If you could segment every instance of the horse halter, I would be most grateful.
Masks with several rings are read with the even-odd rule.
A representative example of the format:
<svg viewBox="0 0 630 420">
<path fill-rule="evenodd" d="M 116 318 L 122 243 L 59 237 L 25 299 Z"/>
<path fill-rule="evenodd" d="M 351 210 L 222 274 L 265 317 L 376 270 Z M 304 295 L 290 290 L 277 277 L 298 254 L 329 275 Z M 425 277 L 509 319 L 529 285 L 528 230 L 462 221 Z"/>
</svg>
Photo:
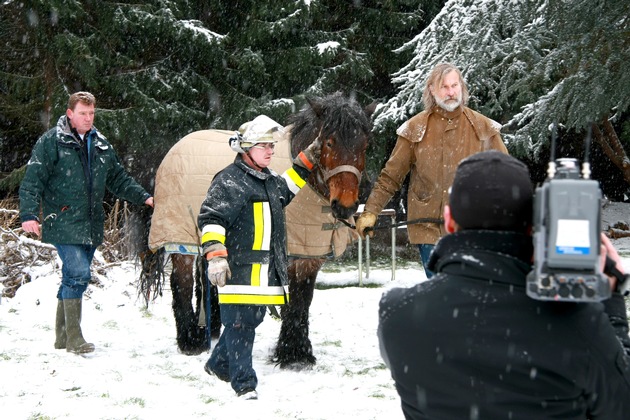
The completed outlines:
<svg viewBox="0 0 630 420">
<path fill-rule="evenodd" d="M 340 173 L 347 172 L 353 173 L 357 178 L 358 183 L 360 184 L 362 176 L 362 173 L 355 166 L 351 165 L 340 165 L 331 169 L 323 167 L 320 162 L 318 166 L 323 178 L 323 182 L 326 183 L 333 176 Z M 322 135 L 323 127 L 322 127 L 318 136 L 319 139 Z"/>
<path fill-rule="evenodd" d="M 334 168 L 330 169 L 324 168 L 320 165 L 320 169 L 322 173 L 324 182 L 326 182 L 333 176 L 339 173 L 345 172 L 349 172 L 354 174 L 357 178 L 360 184 L 362 173 L 355 167 L 351 165 L 340 165 Z"/>
</svg>

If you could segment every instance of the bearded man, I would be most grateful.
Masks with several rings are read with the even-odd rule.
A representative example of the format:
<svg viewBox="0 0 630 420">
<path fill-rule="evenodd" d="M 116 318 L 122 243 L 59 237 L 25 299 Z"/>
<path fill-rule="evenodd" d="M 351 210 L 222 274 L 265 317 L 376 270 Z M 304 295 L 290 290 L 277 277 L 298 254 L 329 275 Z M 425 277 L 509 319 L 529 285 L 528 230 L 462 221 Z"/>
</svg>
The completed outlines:
<svg viewBox="0 0 630 420">
<path fill-rule="evenodd" d="M 423 219 L 422 223 L 412 223 L 407 226 L 410 243 L 418 245 L 420 257 L 428 279 L 434 274 L 427 267 L 429 256 L 439 238 L 446 234 L 441 216 L 448 201 L 448 191 L 453 181 L 458 164 L 463 159 L 480 151 L 495 150 L 507 154 L 507 150 L 500 135 L 500 124 L 467 107 L 469 92 L 460 70 L 451 63 L 441 63 L 434 67 L 427 80 L 423 95 L 424 110 L 403 123 L 396 131 L 398 137 L 395 147 L 380 174 L 365 205 L 364 211 L 356 222 L 357 231 L 364 239 L 366 233 L 372 236 L 373 232 L 368 229 L 374 227 L 378 215 L 396 192 L 400 189 L 407 175 L 411 172 L 408 194 L 407 220 Z"/>
</svg>

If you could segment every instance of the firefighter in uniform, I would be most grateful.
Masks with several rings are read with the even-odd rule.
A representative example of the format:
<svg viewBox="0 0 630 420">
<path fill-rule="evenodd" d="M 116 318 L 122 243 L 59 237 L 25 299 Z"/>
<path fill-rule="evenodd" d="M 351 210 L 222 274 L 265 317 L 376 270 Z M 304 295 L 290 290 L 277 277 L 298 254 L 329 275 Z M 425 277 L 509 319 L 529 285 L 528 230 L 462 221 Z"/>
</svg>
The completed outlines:
<svg viewBox="0 0 630 420">
<path fill-rule="evenodd" d="M 266 305 L 282 305 L 288 301 L 288 283 L 284 209 L 301 189 L 313 168 L 318 164 L 322 142 L 317 139 L 294 159 L 292 167 L 280 175 L 268 169 L 278 136 L 283 136 L 283 127 L 268 117 L 262 115 L 242 125 L 230 141 L 231 149 L 238 153 L 233 163 L 218 173 L 212 181 L 198 217 L 198 227 L 202 232 L 201 247 L 207 261 L 207 274 L 210 282 L 218 287 L 221 318 L 224 329 L 205 366 L 205 371 L 231 384 L 238 396 L 244 399 L 257 399 L 257 377 L 252 365 L 252 351 L 256 327 L 263 321 Z"/>
</svg>

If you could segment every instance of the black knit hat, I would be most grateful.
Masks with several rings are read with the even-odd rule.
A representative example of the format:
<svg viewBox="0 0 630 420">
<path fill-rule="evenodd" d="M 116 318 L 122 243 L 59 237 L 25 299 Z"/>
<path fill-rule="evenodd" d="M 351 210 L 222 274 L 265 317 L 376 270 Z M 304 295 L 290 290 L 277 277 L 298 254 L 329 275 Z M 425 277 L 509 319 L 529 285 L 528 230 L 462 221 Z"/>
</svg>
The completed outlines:
<svg viewBox="0 0 630 420">
<path fill-rule="evenodd" d="M 488 151 L 475 154 L 461 161 L 457 169 L 449 198 L 452 218 L 463 229 L 477 229 L 502 230 L 523 232 L 532 224 L 533 208 L 533 190 L 528 167 L 518 160 L 508 155 L 495 151 Z"/>
</svg>

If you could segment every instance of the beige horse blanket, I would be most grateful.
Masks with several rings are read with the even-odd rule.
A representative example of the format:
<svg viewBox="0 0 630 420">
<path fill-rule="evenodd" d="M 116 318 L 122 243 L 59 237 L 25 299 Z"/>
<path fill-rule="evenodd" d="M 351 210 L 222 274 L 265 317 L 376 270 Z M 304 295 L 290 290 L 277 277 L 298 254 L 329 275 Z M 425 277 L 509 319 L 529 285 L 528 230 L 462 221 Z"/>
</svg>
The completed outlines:
<svg viewBox="0 0 630 420">
<path fill-rule="evenodd" d="M 167 253 L 198 254 L 201 234 L 197 226 L 197 215 L 214 175 L 233 162 L 236 153 L 229 148 L 228 140 L 235 132 L 223 130 L 201 130 L 185 136 L 170 149 L 157 170 L 155 183 L 154 198 L 155 205 L 149 235 L 149 247 L 154 252 L 163 247 Z M 306 185 L 285 210 L 286 217 L 288 254 L 294 256 L 323 257 L 333 255 L 337 258 L 356 237 L 355 232 L 333 218 L 328 202 Z M 276 173 L 282 173 L 292 165 L 288 136 L 276 145 L 274 157 L 270 166 Z"/>
</svg>

